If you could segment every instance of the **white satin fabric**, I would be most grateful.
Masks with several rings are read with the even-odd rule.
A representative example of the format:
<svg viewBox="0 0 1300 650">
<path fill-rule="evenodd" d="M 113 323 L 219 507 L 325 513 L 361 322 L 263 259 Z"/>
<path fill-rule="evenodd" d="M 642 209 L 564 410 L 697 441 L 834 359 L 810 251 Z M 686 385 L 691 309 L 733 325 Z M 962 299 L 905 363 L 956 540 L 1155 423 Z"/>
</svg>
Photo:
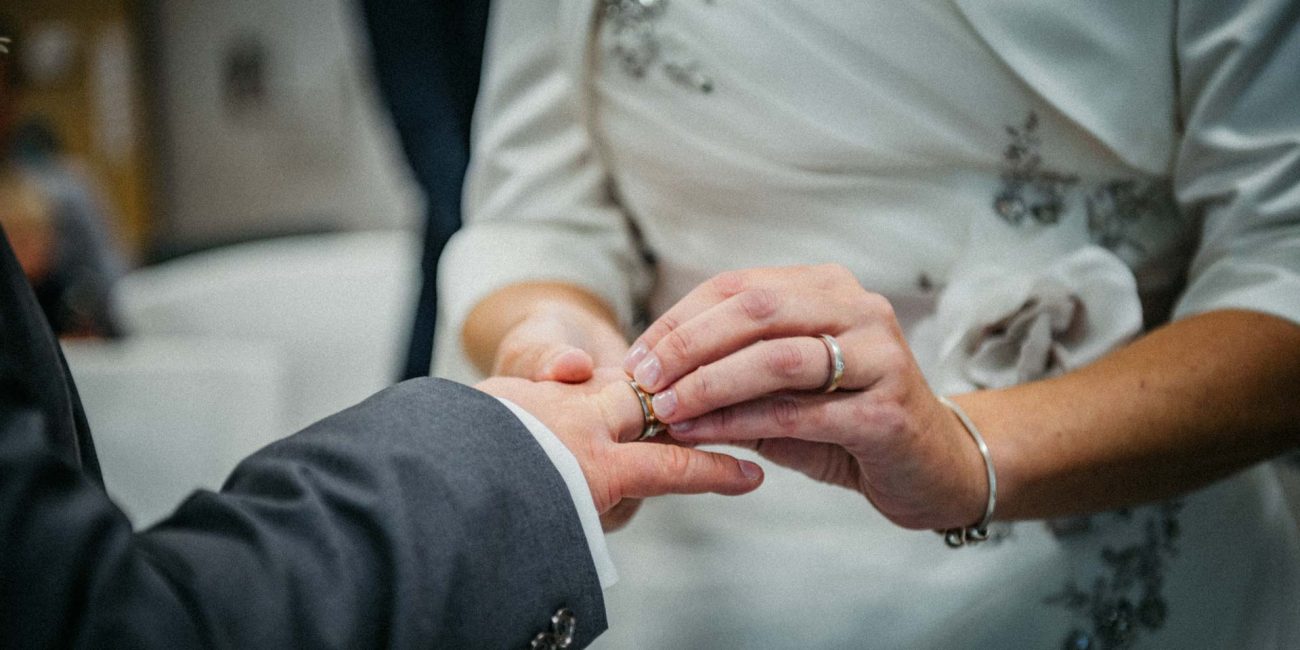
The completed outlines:
<svg viewBox="0 0 1300 650">
<path fill-rule="evenodd" d="M 443 305 L 436 372 L 471 379 L 456 336 L 469 309 L 486 294 L 514 281 L 561 280 L 584 286 L 611 303 L 629 333 L 721 269 L 838 261 L 892 302 L 935 390 L 952 392 L 1034 379 L 1085 364 L 1163 320 L 1223 308 L 1252 308 L 1300 323 L 1300 7 L 1282 0 L 1041 2 L 761 3 L 730 0 L 624 0 L 620 5 L 654 9 L 623 33 L 589 1 L 497 0 L 494 7 L 465 206 L 469 225 L 449 246 L 440 274 Z M 858 496 L 770 467 L 767 485 L 751 496 L 658 499 L 609 543 L 623 579 L 608 595 L 612 629 L 602 642 L 613 647 L 1061 647 L 1067 641 L 1103 647 L 1273 648 L 1300 645 L 1300 541 L 1270 469 L 1260 466 L 1164 506 L 1061 522 L 1016 523 L 999 542 L 954 553 L 932 533 L 897 530 Z M 637 76 L 619 61 L 630 49 L 645 66 Z"/>
</svg>

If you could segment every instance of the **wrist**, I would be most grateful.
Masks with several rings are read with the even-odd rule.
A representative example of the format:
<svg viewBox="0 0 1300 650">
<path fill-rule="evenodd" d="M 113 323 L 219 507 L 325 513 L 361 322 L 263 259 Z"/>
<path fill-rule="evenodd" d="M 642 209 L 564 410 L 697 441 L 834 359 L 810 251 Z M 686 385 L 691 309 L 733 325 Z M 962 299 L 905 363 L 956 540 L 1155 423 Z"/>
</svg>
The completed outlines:
<svg viewBox="0 0 1300 650">
<path fill-rule="evenodd" d="M 1004 408 L 1002 390 L 983 390 L 950 397 L 951 401 L 964 411 L 973 424 L 977 427 L 985 442 L 996 474 L 997 488 L 994 520 L 1016 519 L 1017 497 L 1022 477 L 1013 438 L 1007 435 L 1007 419 Z M 987 483 L 983 461 L 975 444 L 959 425 L 959 430 L 965 438 L 968 465 L 965 474 L 978 495 L 978 507 L 973 508 L 972 512 L 977 512 L 976 519 L 982 515 L 987 493 Z"/>
<path fill-rule="evenodd" d="M 958 454 L 965 461 L 956 463 L 963 468 L 954 474 L 965 478 L 958 481 L 959 488 L 954 491 L 955 501 L 966 512 L 956 524 L 941 529 L 946 544 L 953 549 L 987 540 L 989 535 L 989 527 L 995 514 L 998 494 L 998 481 L 990 450 L 979 428 L 961 405 L 947 397 L 939 396 L 938 401 L 952 414 L 950 420 L 956 420 L 957 438 L 967 437 L 966 449 L 973 447 L 977 454 L 973 459 L 969 452 Z"/>
</svg>

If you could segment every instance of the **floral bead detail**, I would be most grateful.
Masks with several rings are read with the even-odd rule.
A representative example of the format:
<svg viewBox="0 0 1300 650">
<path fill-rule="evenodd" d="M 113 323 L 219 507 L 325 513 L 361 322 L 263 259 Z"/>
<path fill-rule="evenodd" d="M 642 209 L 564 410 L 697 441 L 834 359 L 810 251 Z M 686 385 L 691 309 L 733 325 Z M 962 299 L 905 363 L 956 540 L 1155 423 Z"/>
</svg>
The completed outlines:
<svg viewBox="0 0 1300 650">
<path fill-rule="evenodd" d="M 1021 125 L 1005 127 L 1011 141 L 1003 151 L 1004 170 L 1001 187 L 992 203 L 993 211 L 1009 224 L 1019 227 L 1057 225 L 1072 206 L 1082 202 L 1087 218 L 1086 228 L 1093 242 L 1114 252 L 1131 251 L 1140 254 L 1147 252 L 1134 233 L 1143 221 L 1176 217 L 1176 209 L 1171 186 L 1167 179 L 1143 180 L 1119 178 L 1102 181 L 1085 187 L 1078 176 L 1050 169 L 1042 158 L 1038 116 L 1032 110 Z"/>
<path fill-rule="evenodd" d="M 1161 629 L 1168 619 L 1168 605 L 1163 592 L 1166 565 L 1177 553 L 1177 541 L 1181 533 L 1178 517 L 1182 502 L 1171 501 L 1152 507 L 1142 508 L 1145 516 L 1137 517 L 1129 510 L 1116 511 L 1107 516 L 1116 519 L 1106 524 L 1131 527 L 1140 524 L 1143 535 L 1140 541 L 1118 548 L 1107 547 L 1102 550 L 1104 573 L 1094 578 L 1090 589 L 1081 588 L 1077 582 L 1068 582 L 1061 591 L 1046 598 L 1043 603 L 1071 610 L 1085 624 L 1070 631 L 1063 640 L 1062 648 L 1117 650 L 1134 647 L 1141 635 Z"/>
<path fill-rule="evenodd" d="M 1037 133 L 1038 115 L 1031 111 L 1021 126 L 1007 126 L 1006 130 L 1011 139 L 1003 154 L 1006 170 L 1002 175 L 1003 187 L 994 201 L 994 209 L 1002 218 L 1013 225 L 1022 225 L 1029 221 L 1040 224 L 1054 224 L 1058 222 L 1065 207 L 1067 190 L 1078 183 L 1078 177 L 1052 171 L 1044 167 L 1040 151 L 1041 141 Z"/>
<path fill-rule="evenodd" d="M 629 77 L 644 79 L 650 71 L 657 68 L 674 83 L 705 94 L 712 92 L 714 86 L 711 78 L 703 73 L 697 60 L 676 54 L 680 47 L 659 35 L 657 24 L 667 12 L 670 0 L 604 0 L 601 11 L 607 53 Z"/>
</svg>

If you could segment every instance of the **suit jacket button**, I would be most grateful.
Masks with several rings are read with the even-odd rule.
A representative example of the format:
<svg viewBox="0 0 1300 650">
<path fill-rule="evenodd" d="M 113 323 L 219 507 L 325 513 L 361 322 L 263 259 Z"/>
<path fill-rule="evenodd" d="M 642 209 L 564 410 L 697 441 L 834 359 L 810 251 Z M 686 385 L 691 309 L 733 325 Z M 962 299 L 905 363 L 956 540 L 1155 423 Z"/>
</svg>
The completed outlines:
<svg viewBox="0 0 1300 650">
<path fill-rule="evenodd" d="M 576 629 L 576 616 L 567 608 L 560 608 L 551 619 L 552 634 L 557 648 L 566 649 L 572 646 L 575 637 Z"/>
<path fill-rule="evenodd" d="M 563 650 L 571 647 L 575 639 L 576 627 L 576 616 L 567 608 L 561 608 L 551 618 L 549 632 L 539 632 L 530 643 L 530 650 Z"/>
</svg>

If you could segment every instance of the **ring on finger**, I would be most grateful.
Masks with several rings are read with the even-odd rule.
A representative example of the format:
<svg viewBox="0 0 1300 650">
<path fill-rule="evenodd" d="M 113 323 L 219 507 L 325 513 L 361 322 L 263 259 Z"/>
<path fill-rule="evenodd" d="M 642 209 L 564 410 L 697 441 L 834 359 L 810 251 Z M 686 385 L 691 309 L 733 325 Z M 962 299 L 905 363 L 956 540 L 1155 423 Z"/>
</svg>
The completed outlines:
<svg viewBox="0 0 1300 650">
<path fill-rule="evenodd" d="M 830 393 L 837 390 L 844 376 L 845 370 L 845 360 L 842 349 L 835 338 L 828 334 L 821 334 L 820 338 L 829 353 L 829 368 L 828 379 L 818 390 L 822 393 Z"/>
<path fill-rule="evenodd" d="M 633 379 L 626 379 L 627 383 L 633 390 L 639 402 L 643 415 L 643 429 L 634 441 L 642 441 L 657 435 L 663 431 L 665 426 L 655 415 L 653 406 L 652 395 L 646 391 Z"/>
</svg>

